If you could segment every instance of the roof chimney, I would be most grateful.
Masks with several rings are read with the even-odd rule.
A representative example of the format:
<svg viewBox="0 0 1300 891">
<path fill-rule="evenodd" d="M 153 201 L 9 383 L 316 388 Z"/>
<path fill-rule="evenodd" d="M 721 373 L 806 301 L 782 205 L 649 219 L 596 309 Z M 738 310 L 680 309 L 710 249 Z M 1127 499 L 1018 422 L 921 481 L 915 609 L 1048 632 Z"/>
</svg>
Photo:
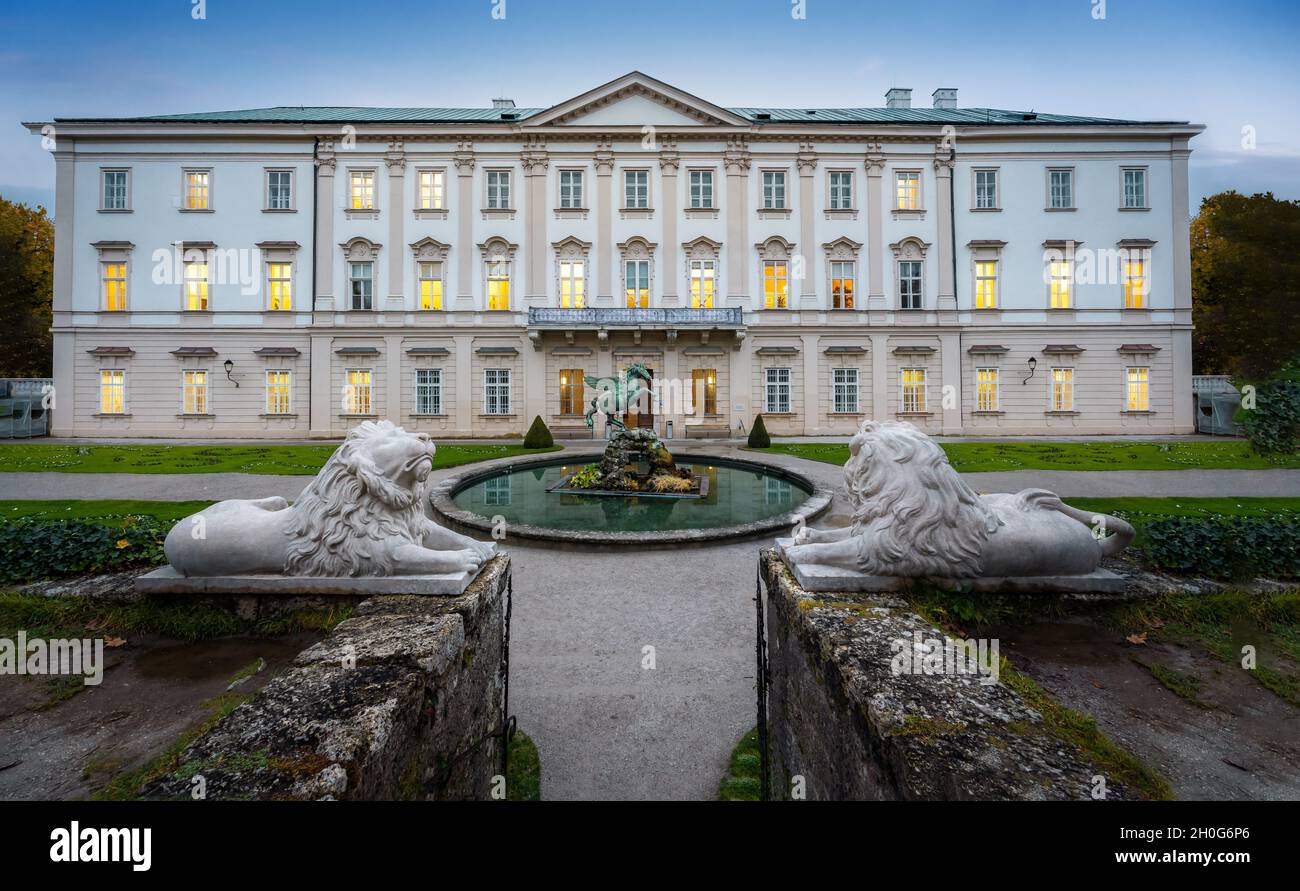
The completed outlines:
<svg viewBox="0 0 1300 891">
<path fill-rule="evenodd" d="M 886 103 L 886 107 L 892 109 L 907 109 L 911 107 L 911 88 L 891 88 L 885 93 Z"/>
<path fill-rule="evenodd" d="M 494 110 L 495 109 L 512 109 L 516 107 L 514 100 L 507 98 L 496 98 L 492 100 Z"/>
<path fill-rule="evenodd" d="M 957 106 L 957 88 L 938 88 L 932 92 L 933 108 L 938 109 L 955 109 Z"/>
</svg>

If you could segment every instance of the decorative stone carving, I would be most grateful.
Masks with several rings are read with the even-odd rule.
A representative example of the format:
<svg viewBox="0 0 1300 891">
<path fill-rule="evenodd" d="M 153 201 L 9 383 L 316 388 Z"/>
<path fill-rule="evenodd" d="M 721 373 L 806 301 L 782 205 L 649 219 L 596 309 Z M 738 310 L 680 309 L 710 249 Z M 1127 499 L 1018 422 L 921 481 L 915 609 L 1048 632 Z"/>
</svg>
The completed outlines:
<svg viewBox="0 0 1300 891">
<path fill-rule="evenodd" d="M 985 590 L 1046 591 L 1090 591 L 1123 589 L 1123 578 L 1100 568 L 1101 558 L 1120 553 L 1134 538 L 1134 528 L 1119 518 L 1088 513 L 1065 505 L 1053 492 L 1031 488 L 1015 494 L 977 495 L 950 466 L 943 450 L 919 429 L 902 421 L 866 421 L 850 442 L 850 457 L 845 466 L 845 483 L 852 510 L 852 524 L 837 530 L 802 530 L 796 538 L 777 542 L 782 554 L 801 585 L 809 590 L 869 591 L 894 590 L 912 581 Z"/>
</svg>

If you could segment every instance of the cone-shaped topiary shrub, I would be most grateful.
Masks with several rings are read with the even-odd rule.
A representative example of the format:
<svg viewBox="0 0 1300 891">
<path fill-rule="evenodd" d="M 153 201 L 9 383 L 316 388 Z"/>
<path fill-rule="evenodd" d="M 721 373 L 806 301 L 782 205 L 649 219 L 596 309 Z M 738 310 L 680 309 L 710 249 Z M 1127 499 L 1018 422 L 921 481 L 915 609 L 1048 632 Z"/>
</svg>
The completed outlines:
<svg viewBox="0 0 1300 891">
<path fill-rule="evenodd" d="M 748 437 L 747 445 L 751 448 L 766 448 L 770 447 L 771 443 L 770 437 L 767 431 L 761 414 L 756 417 Z"/>
<path fill-rule="evenodd" d="M 523 446 L 528 449 L 536 449 L 549 448 L 554 445 L 553 437 L 546 424 L 540 416 L 536 416 L 529 429 L 524 439 Z"/>
</svg>

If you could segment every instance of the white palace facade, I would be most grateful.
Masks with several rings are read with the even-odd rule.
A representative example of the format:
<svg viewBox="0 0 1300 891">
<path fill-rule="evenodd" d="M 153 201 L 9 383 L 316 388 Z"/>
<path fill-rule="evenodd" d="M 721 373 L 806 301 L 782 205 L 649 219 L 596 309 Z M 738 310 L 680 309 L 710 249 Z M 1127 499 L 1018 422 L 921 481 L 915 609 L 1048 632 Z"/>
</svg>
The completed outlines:
<svg viewBox="0 0 1300 891">
<path fill-rule="evenodd" d="M 281 108 L 137 118 L 65 119 L 26 125 L 52 149 L 57 170 L 53 434 L 67 436 L 303 439 L 341 436 L 362 418 L 385 418 L 441 438 L 519 436 L 538 414 L 559 434 L 587 435 L 582 416 L 593 394 L 584 377 L 618 375 L 635 362 L 651 370 L 660 399 L 631 409 L 630 422 L 689 436 L 743 434 L 760 412 L 775 435 L 841 434 L 868 418 L 903 418 L 941 434 L 1158 434 L 1192 432 L 1188 145 L 1200 126 L 957 107 L 956 90 L 936 89 L 931 107 L 911 108 L 910 90 L 891 89 L 884 108 L 723 108 L 636 71 L 551 108 L 518 108 L 507 99 L 486 108 Z"/>
</svg>

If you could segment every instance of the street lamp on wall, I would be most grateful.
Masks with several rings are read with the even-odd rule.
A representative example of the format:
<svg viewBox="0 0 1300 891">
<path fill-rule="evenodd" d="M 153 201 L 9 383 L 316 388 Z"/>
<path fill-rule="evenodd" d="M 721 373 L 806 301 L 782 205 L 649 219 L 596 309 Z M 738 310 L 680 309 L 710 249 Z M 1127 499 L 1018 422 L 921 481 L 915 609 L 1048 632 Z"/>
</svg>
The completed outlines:
<svg viewBox="0 0 1300 891">
<path fill-rule="evenodd" d="M 234 364 L 232 360 L 228 359 L 224 362 L 223 366 L 228 380 L 235 384 L 238 389 L 239 383 L 233 380 L 232 375 Z"/>
<path fill-rule="evenodd" d="M 1037 359 L 1031 356 L 1028 360 L 1029 373 L 1022 381 L 1022 385 L 1026 385 L 1029 379 L 1032 378 L 1035 372 L 1037 364 Z"/>
</svg>

